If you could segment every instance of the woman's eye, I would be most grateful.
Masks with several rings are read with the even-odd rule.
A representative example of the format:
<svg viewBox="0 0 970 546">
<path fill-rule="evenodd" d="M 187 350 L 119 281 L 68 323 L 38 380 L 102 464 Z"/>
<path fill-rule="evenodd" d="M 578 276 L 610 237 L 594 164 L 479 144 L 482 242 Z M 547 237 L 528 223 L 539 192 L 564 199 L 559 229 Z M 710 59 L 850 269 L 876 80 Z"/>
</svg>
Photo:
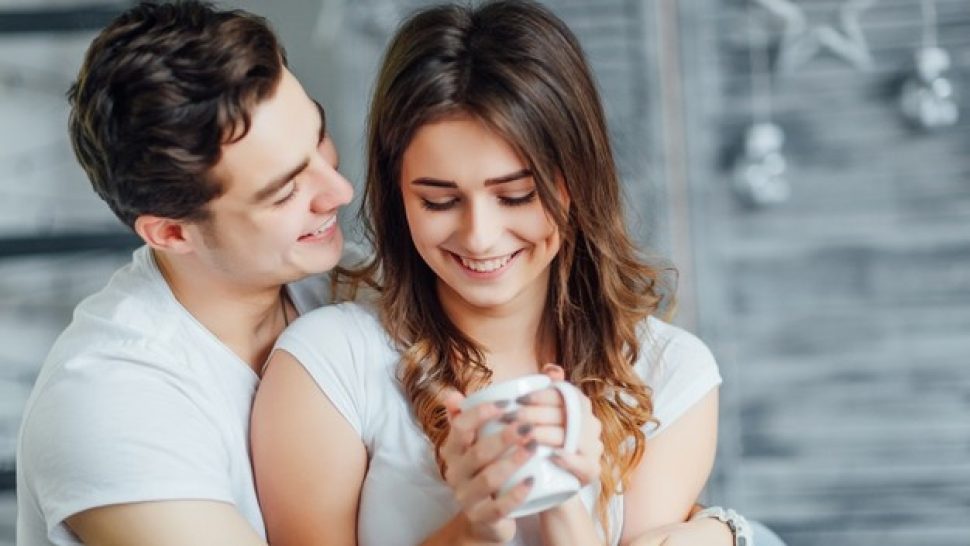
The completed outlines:
<svg viewBox="0 0 970 546">
<path fill-rule="evenodd" d="M 529 204 L 536 198 L 537 194 L 534 188 L 533 190 L 524 195 L 518 196 L 503 196 L 499 197 L 501 203 L 507 206 L 519 206 Z"/>
<path fill-rule="evenodd" d="M 452 199 L 444 201 L 434 201 L 422 198 L 421 201 L 422 206 L 427 210 L 434 211 L 442 211 L 447 210 L 451 208 L 457 203 L 458 199 Z"/>
</svg>

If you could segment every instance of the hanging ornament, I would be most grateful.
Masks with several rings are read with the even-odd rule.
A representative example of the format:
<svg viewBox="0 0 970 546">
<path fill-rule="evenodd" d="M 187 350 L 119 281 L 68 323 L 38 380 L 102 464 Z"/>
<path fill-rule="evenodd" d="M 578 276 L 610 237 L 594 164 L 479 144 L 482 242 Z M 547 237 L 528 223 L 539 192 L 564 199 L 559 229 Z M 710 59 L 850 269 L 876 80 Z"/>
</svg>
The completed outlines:
<svg viewBox="0 0 970 546">
<path fill-rule="evenodd" d="M 732 179 L 736 194 L 749 206 L 762 207 L 780 204 L 788 200 L 791 193 L 790 184 L 785 176 L 787 163 L 782 151 L 784 140 L 784 134 L 780 127 L 772 123 L 761 122 L 751 125 L 746 132 L 743 153 L 735 163 Z"/>
<path fill-rule="evenodd" d="M 747 205 L 757 207 L 776 205 L 787 200 L 791 192 L 789 182 L 785 176 L 787 163 L 783 154 L 784 134 L 781 128 L 772 121 L 772 74 L 768 57 L 768 37 L 758 31 L 753 21 L 752 9 L 749 4 L 747 23 L 750 67 L 753 122 L 745 132 L 743 150 L 735 159 L 731 175 L 733 190 L 740 200 Z"/>
<path fill-rule="evenodd" d="M 900 108 L 905 118 L 917 127 L 928 130 L 954 125 L 959 120 L 959 112 L 952 83 L 944 75 L 951 65 L 950 55 L 937 45 L 935 3 L 931 0 L 922 0 L 923 20 L 923 45 L 915 53 L 915 69 L 913 74 L 907 78 L 902 87 L 900 98 Z"/>
<path fill-rule="evenodd" d="M 872 58 L 859 21 L 860 16 L 875 4 L 878 0 L 849 0 L 839 8 L 838 21 L 836 25 L 811 23 L 803 10 L 789 0 L 755 0 L 764 8 L 783 21 L 783 28 L 776 65 L 780 72 L 792 72 L 826 50 L 863 71 L 872 68 Z"/>
</svg>

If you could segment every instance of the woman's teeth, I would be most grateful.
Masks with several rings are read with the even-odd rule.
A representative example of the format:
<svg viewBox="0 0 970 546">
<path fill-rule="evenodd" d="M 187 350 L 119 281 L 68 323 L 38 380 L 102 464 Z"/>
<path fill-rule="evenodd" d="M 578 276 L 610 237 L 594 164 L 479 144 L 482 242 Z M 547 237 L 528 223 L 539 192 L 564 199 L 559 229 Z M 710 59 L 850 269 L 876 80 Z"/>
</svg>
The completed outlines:
<svg viewBox="0 0 970 546">
<path fill-rule="evenodd" d="M 463 257 L 464 256 L 458 256 L 462 265 L 477 272 L 487 273 L 497 270 L 505 266 L 511 259 L 514 255 L 514 253 L 502 257 L 485 260 L 475 260 Z"/>
</svg>

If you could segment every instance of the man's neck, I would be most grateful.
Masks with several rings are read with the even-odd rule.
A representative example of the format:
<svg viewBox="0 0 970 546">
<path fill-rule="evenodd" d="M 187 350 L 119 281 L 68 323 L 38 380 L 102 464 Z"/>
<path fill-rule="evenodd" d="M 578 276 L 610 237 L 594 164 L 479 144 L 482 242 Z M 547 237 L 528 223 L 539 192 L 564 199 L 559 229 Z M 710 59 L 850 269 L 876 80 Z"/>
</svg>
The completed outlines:
<svg viewBox="0 0 970 546">
<path fill-rule="evenodd" d="M 284 291 L 282 286 L 256 287 L 237 282 L 215 274 L 190 258 L 183 256 L 173 256 L 153 251 L 158 268 L 178 302 L 200 323 L 258 374 L 276 340 L 288 321 L 284 312 L 293 317 L 293 309 L 287 310 L 286 300 L 282 296 Z"/>
</svg>

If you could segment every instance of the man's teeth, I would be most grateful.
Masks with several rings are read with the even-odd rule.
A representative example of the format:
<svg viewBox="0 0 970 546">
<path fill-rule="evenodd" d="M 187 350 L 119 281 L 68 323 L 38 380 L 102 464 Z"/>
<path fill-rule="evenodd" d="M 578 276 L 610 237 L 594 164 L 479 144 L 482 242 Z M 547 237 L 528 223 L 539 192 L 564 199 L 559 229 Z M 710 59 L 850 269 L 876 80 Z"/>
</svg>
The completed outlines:
<svg viewBox="0 0 970 546">
<path fill-rule="evenodd" d="M 313 232 L 309 235 L 314 236 L 319 235 L 328 229 L 333 226 L 336 221 L 336 216 L 333 216 Z"/>
<path fill-rule="evenodd" d="M 514 254 L 510 254 L 503 257 L 496 258 L 485 260 L 474 260 L 460 256 L 458 257 L 463 266 L 478 272 L 491 272 L 499 269 L 505 266 L 510 261 Z"/>
</svg>

